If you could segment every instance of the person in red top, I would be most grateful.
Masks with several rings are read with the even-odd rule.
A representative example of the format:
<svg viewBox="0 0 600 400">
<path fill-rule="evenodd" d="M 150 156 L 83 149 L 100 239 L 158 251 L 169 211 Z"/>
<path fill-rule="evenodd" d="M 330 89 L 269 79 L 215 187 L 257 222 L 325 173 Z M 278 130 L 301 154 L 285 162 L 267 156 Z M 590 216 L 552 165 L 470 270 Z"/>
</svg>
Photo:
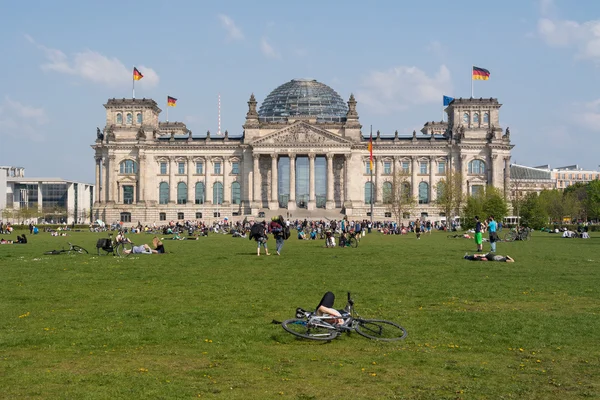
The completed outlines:
<svg viewBox="0 0 600 400">
<path fill-rule="evenodd" d="M 281 251 L 284 243 L 283 227 L 282 222 L 279 217 L 273 217 L 269 225 L 269 230 L 273 235 L 276 240 L 276 251 L 277 255 L 281 255 Z"/>
</svg>

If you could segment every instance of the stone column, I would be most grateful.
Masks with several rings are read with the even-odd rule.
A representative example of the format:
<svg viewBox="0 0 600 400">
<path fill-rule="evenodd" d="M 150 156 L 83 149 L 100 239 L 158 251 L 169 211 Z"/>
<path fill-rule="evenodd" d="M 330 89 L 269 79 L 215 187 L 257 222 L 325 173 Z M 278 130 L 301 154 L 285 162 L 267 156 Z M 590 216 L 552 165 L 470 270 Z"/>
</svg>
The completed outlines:
<svg viewBox="0 0 600 400">
<path fill-rule="evenodd" d="M 434 174 L 435 162 L 435 158 L 434 156 L 430 156 L 429 169 L 429 176 L 430 174 L 429 181 L 429 202 L 432 203 L 435 201 L 434 196 L 435 198 L 434 181 Z"/>
<path fill-rule="evenodd" d="M 111 170 L 109 174 L 107 174 L 109 179 L 110 193 L 109 191 L 110 200 L 114 203 L 118 202 L 119 198 L 117 183 L 118 171 L 118 165 L 116 162 L 116 156 L 111 154 L 110 159 L 110 168 Z"/>
<path fill-rule="evenodd" d="M 504 165 L 505 163 L 504 170 L 504 194 L 505 200 L 508 198 L 510 186 L 510 156 L 506 156 L 508 157 L 504 157 Z"/>
<path fill-rule="evenodd" d="M 146 200 L 145 192 L 146 182 L 146 154 L 138 154 L 138 176 L 139 176 L 137 188 L 138 193 L 136 202 L 142 202 Z"/>
<path fill-rule="evenodd" d="M 498 155 L 496 154 L 492 154 L 490 158 L 490 161 L 488 170 L 489 176 L 488 181 L 488 185 L 496 186 L 497 183 L 494 175 L 496 171 L 496 162 Z"/>
<path fill-rule="evenodd" d="M 269 206 L 271 210 L 279 208 L 278 195 L 278 155 L 274 152 L 271 156 L 272 165 L 271 166 L 271 202 Z"/>
<path fill-rule="evenodd" d="M 327 159 L 327 180 L 326 203 L 326 209 L 335 209 L 334 194 L 334 178 L 333 163 L 334 153 L 329 153 L 326 155 Z"/>
<path fill-rule="evenodd" d="M 260 154 L 253 154 L 253 177 L 254 181 L 253 190 L 253 200 L 257 208 L 260 208 L 262 206 L 260 197 L 261 195 L 261 179 L 259 166 L 259 162 Z"/>
<path fill-rule="evenodd" d="M 316 208 L 315 189 L 315 159 L 316 155 L 313 153 L 309 153 L 309 200 L 307 210 L 313 210 Z"/>
<path fill-rule="evenodd" d="M 349 166 L 352 156 L 351 152 L 347 154 L 344 154 L 344 158 L 345 157 L 343 170 L 344 178 L 343 191 L 344 207 L 346 210 L 347 215 L 349 210 L 351 210 L 353 206 L 349 191 L 350 191 L 350 183 L 351 177 L 349 171 Z M 364 169 L 364 164 L 360 166 Z"/>
<path fill-rule="evenodd" d="M 177 197 L 176 179 L 175 176 L 176 164 L 175 157 L 170 157 L 169 160 L 169 204 L 176 203 Z"/>
<path fill-rule="evenodd" d="M 195 194 L 195 189 L 193 179 L 193 173 L 195 172 L 195 168 L 194 161 L 192 156 L 188 156 L 187 159 L 187 204 L 194 204 Z"/>
<path fill-rule="evenodd" d="M 417 156 L 413 156 L 412 158 L 411 173 L 411 188 L 412 196 L 417 202 L 418 204 L 418 175 L 417 177 L 418 163 Z"/>
<path fill-rule="evenodd" d="M 231 191 L 227 189 L 228 181 L 228 171 L 229 157 L 224 157 L 223 160 L 222 172 L 223 176 L 222 182 L 223 184 L 223 205 L 229 205 L 231 201 Z"/>
<path fill-rule="evenodd" d="M 290 169 L 290 193 L 288 201 L 288 210 L 296 210 L 296 201 L 295 197 L 296 193 L 295 189 L 296 183 L 295 179 L 296 175 L 295 166 L 296 154 L 292 153 L 288 154 L 290 162 L 289 161 Z"/>
<path fill-rule="evenodd" d="M 103 186 L 105 202 L 110 202 L 110 181 L 112 174 L 110 170 L 111 165 L 109 156 L 105 156 L 104 159 L 104 163 L 103 167 L 104 171 L 103 177 L 104 181 L 104 188 Z"/>
<path fill-rule="evenodd" d="M 102 201 L 100 194 L 101 180 L 100 182 L 101 177 L 100 172 L 101 164 L 101 160 L 100 156 L 95 158 L 96 163 L 95 180 L 95 200 L 97 203 L 101 203 Z M 38 204 L 42 204 L 41 203 L 38 198 Z"/>
<path fill-rule="evenodd" d="M 382 184 L 381 171 L 382 167 L 381 163 L 382 161 L 380 156 L 374 157 L 373 163 L 375 169 L 374 174 L 374 178 L 373 197 L 372 201 L 374 205 L 381 205 L 382 201 Z"/>
<path fill-rule="evenodd" d="M 466 160 L 467 159 L 467 155 L 463 154 L 460 155 L 461 162 L 461 166 L 462 182 L 463 194 L 467 195 L 469 194 L 468 181 L 468 164 Z"/>
</svg>

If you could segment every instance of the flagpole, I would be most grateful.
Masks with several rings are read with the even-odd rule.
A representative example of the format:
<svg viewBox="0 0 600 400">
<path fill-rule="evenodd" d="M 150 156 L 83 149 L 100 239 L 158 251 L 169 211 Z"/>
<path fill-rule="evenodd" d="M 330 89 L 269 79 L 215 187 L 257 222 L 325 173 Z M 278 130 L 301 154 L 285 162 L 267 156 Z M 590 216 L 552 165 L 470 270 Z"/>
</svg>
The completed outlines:
<svg viewBox="0 0 600 400">
<path fill-rule="evenodd" d="M 370 184 L 371 182 L 370 189 L 370 219 L 372 229 L 373 227 L 373 171 L 371 159 L 369 160 L 370 172 Z M 370 131 L 370 135 L 371 153 L 372 155 L 372 126 L 371 124 Z"/>
<path fill-rule="evenodd" d="M 135 99 L 135 77 L 133 73 L 132 74 L 132 99 Z M 133 71 L 135 71 L 135 65 L 133 68 Z"/>
<path fill-rule="evenodd" d="M 473 83 L 473 72 L 474 66 L 472 66 L 471 75 L 470 77 L 471 81 L 471 98 L 474 98 Z"/>
<path fill-rule="evenodd" d="M 167 98 L 166 113 L 166 121 L 168 124 L 169 118 L 169 107 L 168 100 Z"/>
</svg>

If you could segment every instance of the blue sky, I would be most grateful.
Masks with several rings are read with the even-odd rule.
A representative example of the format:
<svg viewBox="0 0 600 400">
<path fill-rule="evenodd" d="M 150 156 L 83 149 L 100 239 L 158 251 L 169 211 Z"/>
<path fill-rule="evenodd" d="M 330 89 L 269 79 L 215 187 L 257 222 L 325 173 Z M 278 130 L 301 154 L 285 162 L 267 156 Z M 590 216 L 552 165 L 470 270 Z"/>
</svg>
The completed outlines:
<svg viewBox="0 0 600 400">
<path fill-rule="evenodd" d="M 185 122 L 195 135 L 217 131 L 217 97 L 221 94 L 222 128 L 232 135 L 241 134 L 249 96 L 254 93 L 259 103 L 277 86 L 294 78 L 314 78 L 332 87 L 345 99 L 353 92 L 365 135 L 371 126 L 385 134 L 407 134 L 420 129 L 425 122 L 442 118 L 442 96 L 469 97 L 471 65 L 487 68 L 492 73 L 489 81 L 475 81 L 475 97 L 497 97 L 502 104 L 501 127 L 509 126 L 514 145 L 513 162 L 533 166 L 548 163 L 554 167 L 570 164 L 597 170 L 600 159 L 600 99 L 598 69 L 600 62 L 600 1 L 578 0 L 576 9 L 566 0 L 512 0 L 497 2 L 447 1 L 357 1 L 333 2 L 320 1 L 288 2 L 107 1 L 99 2 L 33 0 L 29 2 L 2 2 L 0 16 L 0 45 L 3 55 L 0 65 L 0 165 L 25 166 L 27 176 L 53 176 L 89 182 L 94 180 L 93 150 L 96 127 L 105 124 L 104 104 L 108 98 L 131 97 L 131 70 L 134 65 L 146 76 L 136 84 L 136 97 L 155 98 L 164 111 L 167 94 L 179 99 L 168 118 Z"/>
</svg>

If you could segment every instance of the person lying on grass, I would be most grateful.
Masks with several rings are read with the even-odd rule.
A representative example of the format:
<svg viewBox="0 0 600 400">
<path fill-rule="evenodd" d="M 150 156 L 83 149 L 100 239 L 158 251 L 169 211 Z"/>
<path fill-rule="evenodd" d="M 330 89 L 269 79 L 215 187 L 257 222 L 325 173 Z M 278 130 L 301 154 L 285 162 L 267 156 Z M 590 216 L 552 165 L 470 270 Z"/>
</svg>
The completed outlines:
<svg viewBox="0 0 600 400">
<path fill-rule="evenodd" d="M 142 244 L 144 245 L 137 246 L 133 246 L 131 250 L 126 249 L 125 251 L 124 249 L 125 254 L 153 254 L 153 252 L 151 248 L 146 244 Z"/>
<path fill-rule="evenodd" d="M 474 255 L 465 254 L 464 259 L 470 260 L 473 261 L 486 261 L 509 262 L 514 262 L 514 259 L 507 255 L 505 256 L 497 255 L 491 252 L 490 253 L 484 254 L 472 254 Z"/>
<path fill-rule="evenodd" d="M 337 310 L 333 308 L 334 303 L 335 299 L 335 295 L 329 291 L 324 294 L 324 295 L 316 309 L 317 315 L 321 316 L 328 315 L 337 317 L 341 317 L 341 313 Z M 344 320 L 340 318 L 332 318 L 331 320 L 327 320 L 327 322 L 335 324 L 343 324 Z"/>
</svg>

